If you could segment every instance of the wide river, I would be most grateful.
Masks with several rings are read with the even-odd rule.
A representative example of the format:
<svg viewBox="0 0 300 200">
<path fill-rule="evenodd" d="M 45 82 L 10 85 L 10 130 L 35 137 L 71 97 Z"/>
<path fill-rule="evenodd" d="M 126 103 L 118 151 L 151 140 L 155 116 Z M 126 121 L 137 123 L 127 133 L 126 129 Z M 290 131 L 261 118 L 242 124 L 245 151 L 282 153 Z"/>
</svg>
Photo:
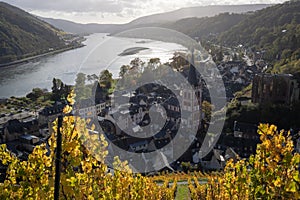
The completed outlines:
<svg viewBox="0 0 300 200">
<path fill-rule="evenodd" d="M 86 46 L 76 49 L 38 59 L 24 64 L 13 66 L 4 67 L 0 68 L 0 98 L 4 98 L 12 96 L 23 96 L 30 92 L 34 88 L 45 88 L 51 91 L 52 81 L 53 77 L 61 79 L 65 83 L 70 84 L 74 84 L 77 73 L 81 72 L 87 74 L 95 74 L 99 75 L 102 70 L 109 69 L 113 74 L 117 78 L 120 67 L 124 64 L 129 64 L 131 60 L 137 57 L 141 58 L 143 61 L 147 61 L 151 58 L 160 58 L 162 63 L 168 61 L 173 55 L 174 51 L 181 51 L 185 49 L 183 46 L 173 43 L 167 43 L 159 41 L 115 37 L 111 37 L 101 33 L 98 33 L 87 36 L 84 42 Z M 149 48 L 136 53 L 138 54 L 123 56 L 117 56 L 125 50 L 134 47 L 140 47 Z"/>
</svg>

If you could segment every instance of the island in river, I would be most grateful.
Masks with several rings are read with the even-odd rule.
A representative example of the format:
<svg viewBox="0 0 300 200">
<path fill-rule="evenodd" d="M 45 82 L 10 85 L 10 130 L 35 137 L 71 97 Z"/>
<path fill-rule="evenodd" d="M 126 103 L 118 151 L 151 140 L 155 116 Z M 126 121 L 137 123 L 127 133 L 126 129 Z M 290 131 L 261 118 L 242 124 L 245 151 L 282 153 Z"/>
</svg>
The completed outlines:
<svg viewBox="0 0 300 200">
<path fill-rule="evenodd" d="M 132 47 L 134 48 L 129 48 L 123 51 L 122 53 L 118 54 L 118 56 L 124 56 L 133 55 L 139 53 L 139 52 L 144 50 L 148 50 L 150 48 L 142 47 Z"/>
</svg>

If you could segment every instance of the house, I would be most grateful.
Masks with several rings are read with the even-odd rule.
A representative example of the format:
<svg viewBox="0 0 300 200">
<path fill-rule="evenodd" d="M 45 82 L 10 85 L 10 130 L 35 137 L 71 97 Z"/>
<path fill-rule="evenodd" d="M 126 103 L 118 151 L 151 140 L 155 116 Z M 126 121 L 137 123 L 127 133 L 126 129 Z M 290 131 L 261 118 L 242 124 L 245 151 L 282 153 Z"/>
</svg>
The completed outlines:
<svg viewBox="0 0 300 200">
<path fill-rule="evenodd" d="M 97 104 L 92 100 L 90 99 L 83 99 L 76 103 L 75 103 L 74 107 L 73 114 L 80 116 L 82 118 L 95 118 L 104 110 L 106 106 L 106 102 L 104 100 L 100 101 L 100 99 Z"/>
<path fill-rule="evenodd" d="M 258 126 L 256 124 L 252 124 L 243 122 L 236 121 L 235 120 L 233 129 L 234 137 L 238 138 L 251 139 L 255 140 L 259 140 L 259 136 L 257 132 Z"/>
<path fill-rule="evenodd" d="M 214 149 L 209 153 L 209 154 L 200 160 L 200 163 L 203 170 L 220 170 L 224 168 L 226 164 L 226 161 L 220 150 Z"/>
<path fill-rule="evenodd" d="M 99 100 L 97 105 L 92 99 L 83 99 L 76 103 L 75 103 L 74 107 L 73 114 L 77 115 L 83 118 L 95 118 L 104 110 L 106 106 L 106 102 L 103 100 L 101 101 Z"/>
<path fill-rule="evenodd" d="M 24 132 L 27 134 L 31 134 L 37 136 L 41 135 L 40 134 L 39 127 L 39 123 L 37 118 L 33 116 L 31 117 L 29 117 L 21 120 L 22 125 L 24 129 Z"/>
<path fill-rule="evenodd" d="M 208 155 L 201 159 L 200 158 L 200 163 L 203 170 L 219 170 L 223 169 L 226 165 L 226 162 L 231 159 L 233 159 L 235 163 L 239 159 L 239 155 L 231 148 L 230 147 L 225 150 L 225 151 L 217 149 L 213 149 Z"/>
<path fill-rule="evenodd" d="M 134 143 L 129 144 L 129 150 L 133 152 L 139 152 L 146 151 L 148 148 L 148 144 L 149 144 L 147 140 L 142 140 L 138 141 Z"/>
<path fill-rule="evenodd" d="M 6 123 L 3 125 L 2 140 L 1 142 L 4 143 L 10 142 L 18 139 L 20 136 L 24 134 L 24 128 L 22 124 L 19 120 L 15 119 L 11 119 L 13 120 L 10 120 Z"/>
<path fill-rule="evenodd" d="M 154 151 L 150 158 L 149 154 L 141 153 L 142 162 L 137 163 L 133 163 L 135 164 L 135 168 L 137 168 L 141 171 L 150 172 L 152 172 L 168 171 L 171 172 L 175 170 L 170 166 L 169 162 L 170 156 L 163 153 L 164 152 L 158 151 Z"/>
<path fill-rule="evenodd" d="M 255 153 L 257 145 L 260 142 L 259 135 L 257 132 L 258 126 L 254 124 L 247 123 L 236 121 L 235 120 L 233 130 L 233 134 L 229 135 L 223 136 L 222 141 L 223 145 L 230 147 L 239 155 L 244 158 L 248 158 L 251 155 Z"/>
<path fill-rule="evenodd" d="M 240 157 L 238 153 L 237 153 L 230 147 L 228 147 L 225 152 L 225 156 L 224 157 L 227 162 L 229 159 L 233 159 L 234 162 L 237 162 L 238 161 Z"/>
<path fill-rule="evenodd" d="M 20 147 L 21 149 L 26 151 L 28 152 L 32 152 L 36 145 L 38 145 L 40 143 L 40 139 L 37 137 L 33 135 L 25 134 L 26 135 L 22 135 L 19 137 Z"/>
<path fill-rule="evenodd" d="M 181 122 L 181 112 L 179 104 L 179 101 L 173 96 L 169 97 L 164 103 L 166 110 L 169 123 L 170 124 L 172 124 L 171 129 L 172 130 L 178 130 Z"/>
<path fill-rule="evenodd" d="M 38 122 L 40 127 L 46 127 L 48 126 L 51 130 L 52 124 L 52 123 L 57 117 L 63 113 L 63 108 L 64 108 L 66 104 L 60 102 L 56 102 L 54 105 L 46 107 L 42 110 L 39 113 Z"/>
<path fill-rule="evenodd" d="M 40 139 L 37 137 L 33 135 L 27 134 L 23 135 L 22 134 L 19 138 L 19 141 L 24 144 L 28 144 L 35 145 L 39 143 Z"/>
<path fill-rule="evenodd" d="M 5 143 L 13 141 L 18 139 L 19 136 L 26 133 L 27 134 L 33 134 L 37 136 L 39 136 L 39 127 L 37 117 L 33 116 L 26 112 L 22 112 L 17 114 L 8 116 L 3 118 L 1 123 L 0 126 L 0 143 Z"/>
</svg>

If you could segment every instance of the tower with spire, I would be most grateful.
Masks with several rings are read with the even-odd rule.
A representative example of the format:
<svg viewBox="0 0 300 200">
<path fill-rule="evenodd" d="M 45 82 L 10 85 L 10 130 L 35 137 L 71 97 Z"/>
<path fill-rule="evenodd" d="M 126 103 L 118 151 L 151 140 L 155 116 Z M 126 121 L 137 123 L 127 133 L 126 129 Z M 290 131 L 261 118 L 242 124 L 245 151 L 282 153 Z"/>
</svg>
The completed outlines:
<svg viewBox="0 0 300 200">
<path fill-rule="evenodd" d="M 183 124 L 187 126 L 189 128 L 198 129 L 200 126 L 202 111 L 201 113 L 202 91 L 201 80 L 197 73 L 196 69 L 195 68 L 194 50 L 192 50 L 191 55 L 192 53 L 189 67 L 189 71 L 187 79 L 189 83 L 192 87 L 188 88 L 183 88 L 182 93 L 182 111 L 186 113 L 187 114 L 185 115 L 190 117 L 187 119 L 183 119 Z"/>
</svg>

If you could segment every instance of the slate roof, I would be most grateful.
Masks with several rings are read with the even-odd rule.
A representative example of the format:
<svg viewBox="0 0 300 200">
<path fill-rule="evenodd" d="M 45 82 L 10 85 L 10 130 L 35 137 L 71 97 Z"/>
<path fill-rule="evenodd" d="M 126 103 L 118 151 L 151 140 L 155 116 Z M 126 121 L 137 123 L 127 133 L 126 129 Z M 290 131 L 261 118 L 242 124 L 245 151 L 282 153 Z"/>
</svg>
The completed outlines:
<svg viewBox="0 0 300 200">
<path fill-rule="evenodd" d="M 11 120 L 9 120 L 5 126 L 10 134 L 15 133 L 23 133 L 24 131 L 22 124 L 19 120 L 15 119 Z"/>
<path fill-rule="evenodd" d="M 193 64 L 194 64 L 194 55 L 192 51 L 192 57 L 191 59 L 189 73 L 188 78 L 188 82 L 193 86 L 197 86 L 198 84 L 198 82 L 196 70 Z"/>
<path fill-rule="evenodd" d="M 62 113 L 63 109 L 64 108 L 66 104 L 64 103 L 57 103 L 52 106 L 46 107 L 41 111 L 40 110 L 39 115 L 43 115 L 48 116 L 56 114 Z"/>
</svg>

